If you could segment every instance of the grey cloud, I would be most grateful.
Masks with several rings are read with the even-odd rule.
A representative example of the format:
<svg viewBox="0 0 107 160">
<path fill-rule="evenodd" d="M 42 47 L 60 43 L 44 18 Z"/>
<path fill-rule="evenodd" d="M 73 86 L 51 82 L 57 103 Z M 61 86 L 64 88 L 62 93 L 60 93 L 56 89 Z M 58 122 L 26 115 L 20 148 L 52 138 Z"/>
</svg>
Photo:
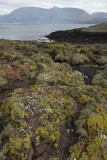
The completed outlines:
<svg viewBox="0 0 107 160">
<path fill-rule="evenodd" d="M 73 0 L 75 1 L 70 0 L 66 1 L 67 0 L 57 0 L 57 2 L 61 3 L 62 1 L 62 6 L 66 5 L 64 6 L 69 7 L 71 7 L 80 8 L 85 10 L 90 13 L 94 12 L 101 11 L 107 12 L 107 0 L 88 0 L 90 1 L 84 0 Z"/>
</svg>

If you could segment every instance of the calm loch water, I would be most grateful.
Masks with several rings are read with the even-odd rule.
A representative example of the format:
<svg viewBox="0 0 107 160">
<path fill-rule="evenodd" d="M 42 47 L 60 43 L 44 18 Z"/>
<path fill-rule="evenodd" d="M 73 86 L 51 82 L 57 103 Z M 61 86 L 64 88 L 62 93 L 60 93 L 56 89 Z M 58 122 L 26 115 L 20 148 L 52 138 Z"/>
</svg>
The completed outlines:
<svg viewBox="0 0 107 160">
<path fill-rule="evenodd" d="M 53 24 L 37 25 L 32 25 L 16 24 L 0 24 L 0 39 L 4 39 L 17 40 L 33 40 L 48 41 L 48 39 L 43 36 L 50 34 L 52 32 L 59 30 L 67 30 L 76 28 L 87 27 L 91 25 L 92 24 Z"/>
</svg>

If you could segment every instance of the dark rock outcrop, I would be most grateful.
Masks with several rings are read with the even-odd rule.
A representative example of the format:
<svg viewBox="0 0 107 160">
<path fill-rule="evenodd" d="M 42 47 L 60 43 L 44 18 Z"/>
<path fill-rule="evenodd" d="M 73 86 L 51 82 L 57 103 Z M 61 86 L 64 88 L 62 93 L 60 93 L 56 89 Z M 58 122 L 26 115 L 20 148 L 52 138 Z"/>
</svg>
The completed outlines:
<svg viewBox="0 0 107 160">
<path fill-rule="evenodd" d="M 90 44 L 95 43 L 107 43 L 107 23 L 105 23 L 103 24 L 97 25 L 86 28 L 72 29 L 74 30 L 60 31 L 52 32 L 50 35 L 46 36 L 48 38 L 52 40 L 64 42 L 67 41 L 73 43 L 85 43 L 85 40 L 88 38 Z"/>
</svg>

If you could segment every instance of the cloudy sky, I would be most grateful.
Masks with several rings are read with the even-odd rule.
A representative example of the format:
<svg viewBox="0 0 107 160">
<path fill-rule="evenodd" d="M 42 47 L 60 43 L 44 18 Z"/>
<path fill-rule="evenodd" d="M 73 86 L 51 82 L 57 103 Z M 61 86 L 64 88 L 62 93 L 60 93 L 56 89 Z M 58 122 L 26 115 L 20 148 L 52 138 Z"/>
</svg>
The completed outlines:
<svg viewBox="0 0 107 160">
<path fill-rule="evenodd" d="M 96 12 L 107 12 L 107 0 L 0 0 L 0 14 L 5 14 L 9 13 L 15 9 L 18 8 L 26 6 L 40 7 L 45 8 L 52 8 L 53 6 L 62 7 L 63 7 L 80 8 L 85 10 L 89 13 Z"/>
</svg>

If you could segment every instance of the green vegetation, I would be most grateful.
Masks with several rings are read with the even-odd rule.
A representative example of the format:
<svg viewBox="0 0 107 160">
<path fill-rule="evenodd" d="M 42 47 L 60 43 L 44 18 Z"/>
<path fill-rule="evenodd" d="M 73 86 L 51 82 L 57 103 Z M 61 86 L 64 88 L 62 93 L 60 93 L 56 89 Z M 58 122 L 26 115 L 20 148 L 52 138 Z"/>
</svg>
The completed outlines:
<svg viewBox="0 0 107 160">
<path fill-rule="evenodd" d="M 79 64 L 83 64 L 85 62 L 89 62 L 90 61 L 88 57 L 86 55 L 77 53 L 78 54 L 74 54 L 72 58 L 72 63 L 76 65 Z"/>
<path fill-rule="evenodd" d="M 7 84 L 6 76 L 6 72 L 2 72 L 1 70 L 0 75 L 0 90 L 2 86 L 6 84 Z"/>
<path fill-rule="evenodd" d="M 93 78 L 92 83 L 95 85 L 101 86 L 107 88 L 107 65 L 105 65 L 104 70 L 103 70 L 96 74 Z"/>
<path fill-rule="evenodd" d="M 90 159 L 95 160 L 106 160 L 107 158 L 106 148 L 107 142 L 107 72 L 106 47 L 77 45 L 77 46 L 66 43 L 58 43 L 54 42 L 50 43 L 33 42 L 25 41 L 18 41 L 0 40 L 0 85 L 1 95 L 3 90 L 8 90 L 10 94 L 6 95 L 3 93 L 0 103 L 0 160 L 31 160 L 40 158 L 46 160 L 69 160 L 77 159 L 80 160 L 86 160 Z M 78 67 L 76 66 L 89 69 L 89 67 L 96 68 L 96 72 L 92 78 L 92 85 L 86 84 L 83 76 L 73 72 L 73 67 Z"/>
</svg>

